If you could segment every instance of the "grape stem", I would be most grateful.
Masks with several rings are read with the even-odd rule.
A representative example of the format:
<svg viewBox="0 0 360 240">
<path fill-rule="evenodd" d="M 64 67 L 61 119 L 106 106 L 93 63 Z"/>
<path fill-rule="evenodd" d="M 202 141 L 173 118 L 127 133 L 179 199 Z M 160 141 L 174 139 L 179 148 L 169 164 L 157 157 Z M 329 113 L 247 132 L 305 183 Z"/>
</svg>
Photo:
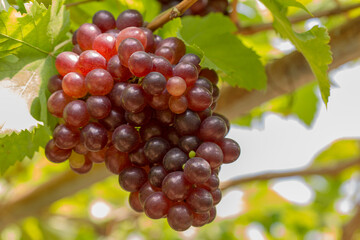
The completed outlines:
<svg viewBox="0 0 360 240">
<path fill-rule="evenodd" d="M 199 0 L 184 0 L 177 4 L 176 6 L 169 9 L 159 15 L 148 24 L 147 27 L 148 28 L 153 31 L 159 28 L 169 21 L 175 18 L 179 17 L 196 2 Z"/>
<path fill-rule="evenodd" d="M 356 232 L 360 227 L 360 204 L 358 203 L 356 208 L 356 212 L 353 216 L 347 223 L 343 225 L 342 235 L 342 239 L 345 240 L 350 240 L 354 239 L 354 235 Z"/>
</svg>

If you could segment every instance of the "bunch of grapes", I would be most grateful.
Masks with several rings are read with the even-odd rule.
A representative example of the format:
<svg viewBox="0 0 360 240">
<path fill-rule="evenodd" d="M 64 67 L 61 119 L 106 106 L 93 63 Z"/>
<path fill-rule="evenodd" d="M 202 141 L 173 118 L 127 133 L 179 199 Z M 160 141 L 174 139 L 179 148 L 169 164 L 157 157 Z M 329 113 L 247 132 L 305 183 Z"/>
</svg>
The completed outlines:
<svg viewBox="0 0 360 240">
<path fill-rule="evenodd" d="M 218 77 L 215 71 L 208 69 L 201 69 L 199 57 L 193 54 L 185 54 L 186 46 L 180 39 L 173 37 L 162 39 L 143 26 L 143 19 L 141 14 L 135 10 L 126 10 L 115 20 L 111 13 L 101 10 L 94 15 L 92 24 L 84 23 L 73 35 L 73 52 L 63 52 L 57 56 L 55 64 L 59 74 L 52 77 L 48 83 L 48 89 L 52 94 L 48 100 L 48 109 L 51 114 L 59 118 L 59 125 L 54 129 L 53 136 L 45 148 L 45 153 L 50 162 L 59 163 L 68 160 L 71 170 L 83 174 L 91 170 L 92 164 L 104 162 L 109 171 L 119 176 L 119 184 L 125 190 L 130 192 L 129 201 L 131 207 L 138 212 L 144 212 L 149 218 L 156 219 L 166 217 L 170 226 L 177 231 L 183 231 L 192 226 L 199 227 L 212 222 L 216 215 L 215 205 L 219 204 L 221 197 L 218 174 L 221 164 L 234 162 L 240 156 L 240 147 L 234 140 L 225 137 L 229 130 L 230 123 L 223 115 L 212 113 L 219 96 Z"/>
<path fill-rule="evenodd" d="M 210 13 L 211 12 L 218 12 L 227 15 L 228 13 L 227 8 L 228 10 L 228 0 L 199 0 L 193 4 L 184 14 L 187 15 L 197 15 L 204 16 Z M 181 0 L 157 0 L 161 3 L 163 11 L 175 6 L 181 2 Z"/>
</svg>

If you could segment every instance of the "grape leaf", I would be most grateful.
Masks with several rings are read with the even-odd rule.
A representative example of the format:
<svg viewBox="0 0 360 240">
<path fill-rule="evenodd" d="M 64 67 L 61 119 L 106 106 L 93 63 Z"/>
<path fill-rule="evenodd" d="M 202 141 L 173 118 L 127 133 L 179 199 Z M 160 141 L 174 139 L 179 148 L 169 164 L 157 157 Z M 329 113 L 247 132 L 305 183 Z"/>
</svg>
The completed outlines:
<svg viewBox="0 0 360 240">
<path fill-rule="evenodd" d="M 30 106 L 33 99 L 38 95 L 40 100 L 41 108 L 40 119 L 46 126 L 50 121 L 46 105 L 48 92 L 46 87 L 47 81 L 52 75 L 56 74 L 56 70 L 54 66 L 55 56 L 57 52 L 59 44 L 64 45 L 64 41 L 70 37 L 66 35 L 69 29 L 69 15 L 65 8 L 62 1 L 53 1 L 53 5 L 47 9 L 45 6 L 34 1 L 27 14 L 21 16 L 14 8 L 10 7 L 8 12 L 2 11 L 0 14 L 0 80 L 8 80 L 20 86 L 28 86 L 22 96 L 27 96 L 26 99 Z M 23 85 L 18 81 L 24 81 L 25 78 L 25 85 Z"/>
<path fill-rule="evenodd" d="M 216 70 L 222 79 L 231 85 L 242 87 L 248 89 L 263 89 L 266 85 L 266 75 L 264 67 L 260 61 L 258 56 L 253 50 L 246 47 L 239 38 L 233 34 L 236 28 L 229 18 L 220 14 L 211 13 L 205 17 L 191 16 L 184 17 L 182 21 L 183 26 L 179 31 L 178 35 L 186 44 L 194 49 L 197 49 L 197 53 L 203 53 L 203 57 L 201 65 Z"/>
<path fill-rule="evenodd" d="M 0 173 L 2 174 L 11 166 L 17 161 L 22 161 L 26 157 L 33 158 L 34 153 L 38 151 L 39 147 L 44 147 L 49 139 L 50 137 L 50 131 L 46 126 L 39 125 L 39 126 L 30 131 L 28 130 L 21 131 L 20 133 L 13 133 L 4 137 L 0 138 Z"/>
<path fill-rule="evenodd" d="M 287 19 L 286 14 L 287 7 L 292 6 L 299 7 L 306 10 L 306 8 L 300 3 L 294 0 L 289 1 L 281 0 L 260 0 L 272 13 L 274 20 L 273 25 L 277 32 L 284 38 L 288 38 L 304 56 L 308 62 L 314 74 L 318 81 L 323 101 L 327 105 L 330 94 L 330 81 L 327 74 L 328 66 L 332 61 L 332 57 L 329 44 L 330 37 L 329 36 L 326 29 L 321 27 L 315 26 L 309 31 L 301 33 L 297 33 L 293 31 L 290 21 Z"/>
<path fill-rule="evenodd" d="M 328 146 L 315 157 L 313 165 L 330 164 L 328 163 L 350 160 L 360 156 L 360 149 L 359 140 L 357 139 L 342 139 L 335 141 Z"/>
<path fill-rule="evenodd" d="M 18 6 L 18 10 L 21 14 L 25 14 L 26 13 L 26 9 L 24 3 L 24 1 L 22 0 L 16 0 L 16 5 Z"/>
<path fill-rule="evenodd" d="M 180 18 L 176 18 L 168 22 L 159 29 L 155 31 L 155 35 L 156 34 L 160 36 L 164 39 L 170 37 L 175 37 L 182 27 L 182 23 Z"/>
</svg>

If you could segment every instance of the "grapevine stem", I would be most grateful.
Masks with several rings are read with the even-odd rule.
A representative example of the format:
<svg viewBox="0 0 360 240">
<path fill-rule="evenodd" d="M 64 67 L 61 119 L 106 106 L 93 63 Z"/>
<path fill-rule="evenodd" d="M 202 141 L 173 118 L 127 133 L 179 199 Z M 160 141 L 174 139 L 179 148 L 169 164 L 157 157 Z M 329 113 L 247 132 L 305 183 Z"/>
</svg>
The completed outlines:
<svg viewBox="0 0 360 240">
<path fill-rule="evenodd" d="M 148 24 L 147 27 L 148 28 L 153 31 L 159 28 L 169 21 L 175 18 L 179 17 L 196 2 L 198 1 L 196 0 L 183 0 L 183 1 L 176 5 L 176 6 L 169 9 L 159 15 Z"/>
</svg>

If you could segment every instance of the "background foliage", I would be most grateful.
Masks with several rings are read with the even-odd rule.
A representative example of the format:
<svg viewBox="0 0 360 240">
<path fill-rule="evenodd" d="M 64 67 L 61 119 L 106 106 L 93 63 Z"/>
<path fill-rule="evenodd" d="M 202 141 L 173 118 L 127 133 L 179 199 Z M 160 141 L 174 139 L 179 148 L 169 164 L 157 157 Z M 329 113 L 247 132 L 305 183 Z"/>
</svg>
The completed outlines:
<svg viewBox="0 0 360 240">
<path fill-rule="evenodd" d="M 310 127 L 318 110 L 320 96 L 326 105 L 330 94 L 330 83 L 327 71 L 332 60 L 327 31 L 359 15 L 359 9 L 333 17 L 321 19 L 322 27 L 316 26 L 309 29 L 303 22 L 291 25 L 289 18 L 335 7 L 338 1 L 304 1 L 264 0 L 245 0 L 239 2 L 239 6 L 248 10 L 250 14 L 238 13 L 238 19 L 242 27 L 272 22 L 275 31 L 265 31 L 250 35 L 235 34 L 239 30 L 227 15 L 213 13 L 203 17 L 189 16 L 169 22 L 156 32 L 163 37 L 177 36 L 186 43 L 188 52 L 194 52 L 202 57 L 201 66 L 217 70 L 224 86 L 230 85 L 249 90 L 265 90 L 267 86 L 266 64 L 285 55 L 274 47 L 272 42 L 280 36 L 289 40 L 304 56 L 318 81 L 298 89 L 290 95 L 281 96 L 255 108 L 247 115 L 233 121 L 234 124 L 251 127 L 253 122 L 260 119 L 267 112 L 274 112 L 286 116 L 294 116 Z M 70 48 L 72 32 L 85 22 L 90 22 L 94 13 L 101 9 L 110 11 L 116 16 L 125 9 L 132 8 L 139 10 L 149 22 L 160 13 L 160 5 L 156 0 L 134 1 L 118 0 L 94 1 L 69 7 L 75 0 L 27 2 L 20 0 L 12 1 L 0 0 L 0 81 L 12 83 L 21 97 L 25 99 L 32 115 L 41 124 L 19 131 L 2 129 L 0 141 L 0 200 L 8 200 L 25 190 L 48 182 L 51 177 L 67 169 L 63 164 L 55 167 L 44 159 L 43 149 L 56 122 L 47 111 L 46 103 L 48 95 L 47 80 L 56 73 L 54 61 L 57 54 Z M 358 172 L 352 166 L 337 175 L 323 176 L 307 176 L 303 178 L 316 192 L 314 201 L 305 207 L 292 204 L 271 190 L 272 181 L 251 182 L 241 186 L 246 210 L 242 215 L 220 220 L 197 231 L 197 239 L 235 239 L 246 236 L 249 226 L 259 227 L 268 239 L 301 239 L 317 232 L 340 236 L 342 225 L 349 220 L 349 216 L 336 212 L 335 204 L 345 197 L 340 188 L 358 177 Z M 77 193 L 56 202 L 34 217 L 30 217 L 4 228 L 0 236 L 6 239 L 14 234 L 22 239 L 90 239 L 110 237 L 123 239 L 140 236 L 146 239 L 178 239 L 188 237 L 170 230 L 165 220 L 151 221 L 145 217 L 133 213 L 128 206 L 126 193 L 113 186 L 117 179 L 113 176 Z M 318 168 L 353 160 L 359 157 L 360 150 L 358 140 L 346 139 L 334 143 L 314 158 L 313 167 Z M 89 212 L 89 205 L 103 198 L 114 211 L 104 219 L 95 219 Z M 344 0 L 340 4 L 352 4 L 358 1 Z"/>
</svg>

